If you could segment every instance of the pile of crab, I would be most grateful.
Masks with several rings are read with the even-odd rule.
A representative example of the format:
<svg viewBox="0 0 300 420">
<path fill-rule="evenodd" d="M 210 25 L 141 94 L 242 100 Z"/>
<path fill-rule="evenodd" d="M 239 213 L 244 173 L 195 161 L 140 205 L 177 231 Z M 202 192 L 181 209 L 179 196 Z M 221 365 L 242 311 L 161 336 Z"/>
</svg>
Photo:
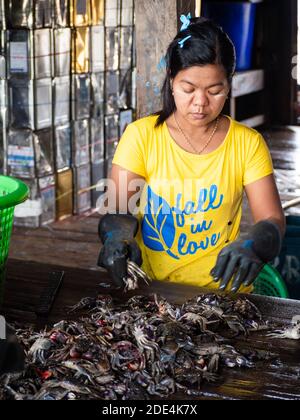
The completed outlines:
<svg viewBox="0 0 300 420">
<path fill-rule="evenodd" d="M 70 310 L 79 321 L 61 321 L 51 329 L 38 334 L 29 329 L 17 329 L 16 332 L 25 349 L 26 355 L 26 370 L 20 374 L 6 375 L 0 378 L 0 399 L 35 400 L 87 399 L 119 400 L 166 397 L 177 392 L 192 396 L 201 395 L 201 386 L 203 382 L 214 382 L 220 380 L 220 370 L 222 366 L 233 368 L 252 368 L 259 355 L 254 352 L 248 354 L 232 346 L 232 338 L 242 334 L 247 335 L 252 331 L 266 328 L 259 311 L 250 301 L 243 297 L 233 300 L 229 297 L 210 294 L 196 297 L 181 306 L 175 305 L 156 295 L 148 296 L 136 296 L 128 300 L 126 304 L 117 303 L 109 296 L 100 295 L 95 298 L 85 298 Z"/>
</svg>

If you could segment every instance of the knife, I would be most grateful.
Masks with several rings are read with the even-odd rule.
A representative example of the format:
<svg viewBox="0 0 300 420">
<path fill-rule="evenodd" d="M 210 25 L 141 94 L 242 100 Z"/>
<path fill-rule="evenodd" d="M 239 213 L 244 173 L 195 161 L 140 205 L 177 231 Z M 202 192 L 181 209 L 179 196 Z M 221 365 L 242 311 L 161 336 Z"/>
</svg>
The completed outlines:
<svg viewBox="0 0 300 420">
<path fill-rule="evenodd" d="M 38 318 L 47 318 L 50 313 L 54 303 L 58 295 L 60 289 L 62 285 L 65 272 L 63 271 L 54 271 L 49 274 L 48 282 L 44 289 L 43 289 L 36 307 L 35 312 Z"/>
</svg>

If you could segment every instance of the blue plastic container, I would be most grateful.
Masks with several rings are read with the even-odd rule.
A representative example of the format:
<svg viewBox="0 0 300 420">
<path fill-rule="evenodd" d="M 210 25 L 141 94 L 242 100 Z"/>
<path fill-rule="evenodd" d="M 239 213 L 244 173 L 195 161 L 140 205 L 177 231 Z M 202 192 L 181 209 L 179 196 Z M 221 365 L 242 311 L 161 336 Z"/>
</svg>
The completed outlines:
<svg viewBox="0 0 300 420">
<path fill-rule="evenodd" d="M 203 8 L 204 16 L 210 18 L 220 25 L 229 36 L 235 45 L 237 60 L 237 71 L 243 71 L 251 69 L 255 23 L 256 11 L 256 4 L 246 2 L 218 1 L 210 1 L 208 2 L 204 2 Z"/>
<path fill-rule="evenodd" d="M 276 267 L 285 281 L 291 299 L 295 299 L 300 300 L 300 216 L 287 216 L 287 227 L 286 234 L 284 239 L 281 253 L 279 257 L 276 261 Z"/>
</svg>

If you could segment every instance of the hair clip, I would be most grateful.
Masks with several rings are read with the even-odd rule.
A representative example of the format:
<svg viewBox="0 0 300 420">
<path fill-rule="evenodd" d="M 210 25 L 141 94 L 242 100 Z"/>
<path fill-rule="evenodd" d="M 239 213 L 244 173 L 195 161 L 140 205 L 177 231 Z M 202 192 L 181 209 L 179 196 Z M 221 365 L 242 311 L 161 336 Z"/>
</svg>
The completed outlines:
<svg viewBox="0 0 300 420">
<path fill-rule="evenodd" d="M 181 28 L 181 32 L 182 31 L 186 30 L 190 25 L 191 23 L 190 21 L 192 17 L 190 12 L 186 17 L 183 13 L 183 15 L 181 15 L 180 19 L 183 24 Z"/>
<path fill-rule="evenodd" d="M 193 37 L 190 35 L 188 36 L 182 40 L 177 43 L 181 46 L 179 47 L 182 48 L 184 47 L 184 43 L 189 39 Z"/>
</svg>

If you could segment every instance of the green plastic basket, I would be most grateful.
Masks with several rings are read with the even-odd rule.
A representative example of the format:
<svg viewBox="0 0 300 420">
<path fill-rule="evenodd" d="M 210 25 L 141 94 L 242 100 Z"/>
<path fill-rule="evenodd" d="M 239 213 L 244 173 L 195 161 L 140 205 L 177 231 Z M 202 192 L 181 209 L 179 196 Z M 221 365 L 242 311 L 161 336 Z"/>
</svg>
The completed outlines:
<svg viewBox="0 0 300 420">
<path fill-rule="evenodd" d="M 4 176 L 0 176 L 0 295 L 2 290 L 5 274 L 5 268 L 8 255 L 13 222 L 15 206 L 23 202 L 28 198 L 29 190 L 27 186 L 22 182 L 13 178 Z"/>
<path fill-rule="evenodd" d="M 259 295 L 275 297 L 284 298 L 289 298 L 289 294 L 285 283 L 278 271 L 270 265 L 265 265 L 263 269 L 254 283 L 254 289 L 253 293 Z"/>
</svg>

